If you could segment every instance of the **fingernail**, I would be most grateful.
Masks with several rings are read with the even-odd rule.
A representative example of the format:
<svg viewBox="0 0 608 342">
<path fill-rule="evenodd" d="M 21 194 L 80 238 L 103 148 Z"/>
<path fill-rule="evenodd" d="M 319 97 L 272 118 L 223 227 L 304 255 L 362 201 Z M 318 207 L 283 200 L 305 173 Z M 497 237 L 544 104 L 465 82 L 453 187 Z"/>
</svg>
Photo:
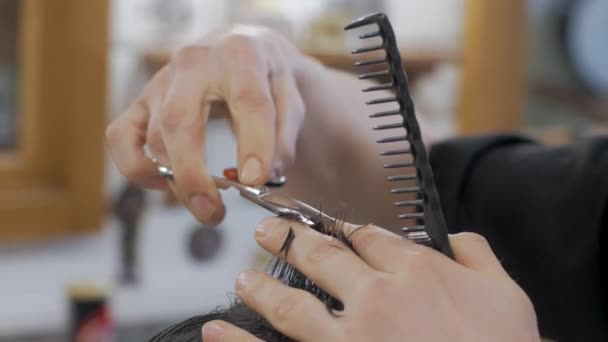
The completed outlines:
<svg viewBox="0 0 608 342">
<path fill-rule="evenodd" d="M 209 338 L 212 342 L 213 341 L 219 340 L 223 334 L 223 332 L 224 332 L 222 327 L 219 323 L 215 322 L 210 322 L 205 324 L 204 325 L 202 331 L 206 342 Z"/>
<path fill-rule="evenodd" d="M 273 230 L 279 223 L 280 221 L 281 220 L 275 217 L 270 217 L 262 220 L 257 226 L 255 232 L 255 237 L 258 238 L 263 238 Z"/>
<path fill-rule="evenodd" d="M 248 284 L 251 280 L 252 276 L 250 272 L 243 272 L 239 274 L 239 275 L 236 282 L 235 289 L 238 291 L 244 289 Z"/>
<path fill-rule="evenodd" d="M 267 227 L 260 225 L 258 225 L 255 230 L 255 238 L 259 240 L 259 239 L 263 239 L 266 236 L 267 232 Z"/>
<path fill-rule="evenodd" d="M 215 210 L 215 206 L 209 197 L 205 195 L 197 194 L 192 197 L 190 201 L 190 205 L 192 209 L 197 215 L 204 220 L 208 220 L 212 217 Z"/>
<path fill-rule="evenodd" d="M 247 184 L 253 184 L 260 176 L 262 172 L 262 167 L 261 163 L 258 159 L 254 157 L 250 157 L 250 158 L 246 160 L 242 167 L 240 177 L 239 177 L 241 182 Z"/>
<path fill-rule="evenodd" d="M 260 223 L 257 226 L 255 230 L 255 238 L 258 239 L 264 238 L 272 228 L 272 225 L 268 225 L 267 220 L 265 220 Z"/>
</svg>

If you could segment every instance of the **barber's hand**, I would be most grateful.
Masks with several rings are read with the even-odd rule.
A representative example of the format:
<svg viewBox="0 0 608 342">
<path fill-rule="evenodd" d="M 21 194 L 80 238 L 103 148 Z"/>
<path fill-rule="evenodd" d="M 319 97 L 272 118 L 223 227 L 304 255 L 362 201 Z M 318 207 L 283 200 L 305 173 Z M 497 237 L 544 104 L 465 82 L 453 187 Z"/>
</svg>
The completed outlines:
<svg viewBox="0 0 608 342">
<path fill-rule="evenodd" d="M 302 290 L 290 288 L 266 274 L 251 271 L 241 274 L 236 283 L 236 294 L 249 306 L 265 317 L 275 328 L 291 338 L 301 341 L 499 341 L 511 342 L 539 341 L 535 312 L 527 296 L 506 273 L 483 237 L 469 233 L 453 235 L 450 239 L 456 258 L 455 262 L 429 248 L 417 245 L 399 236 L 374 226 L 363 227 L 352 234 L 351 239 L 355 252 L 336 239 L 325 236 L 303 225 L 290 221 L 274 218 L 263 221 L 256 232 L 256 239 L 261 246 L 276 256 L 283 256 L 280 250 L 291 226 L 295 235 L 286 260 L 333 296 L 342 301 L 346 308 L 336 316 L 331 315 L 323 304 L 313 295 Z M 204 341 L 259 341 L 254 336 L 226 322 L 215 321 L 205 324 L 202 332 Z M 357 227 L 345 224 L 346 236 Z"/>
<path fill-rule="evenodd" d="M 182 48 L 162 70 L 157 73 L 126 112 L 109 125 L 106 134 L 111 156 L 121 172 L 130 180 L 146 187 L 164 189 L 168 185 L 158 176 L 154 163 L 144 155 L 144 144 L 159 163 L 172 168 L 174 172 L 174 189 L 178 197 L 202 223 L 213 223 L 223 219 L 224 209 L 218 190 L 207 171 L 204 156 L 205 129 L 212 102 L 226 102 L 238 146 L 238 166 L 241 182 L 249 184 L 263 184 L 274 170 L 280 169 L 294 159 L 296 140 L 304 117 L 304 105 L 296 83 L 296 75 L 304 59 L 293 45 L 279 34 L 260 27 L 238 26 L 229 31 L 212 33 L 196 44 Z"/>
</svg>

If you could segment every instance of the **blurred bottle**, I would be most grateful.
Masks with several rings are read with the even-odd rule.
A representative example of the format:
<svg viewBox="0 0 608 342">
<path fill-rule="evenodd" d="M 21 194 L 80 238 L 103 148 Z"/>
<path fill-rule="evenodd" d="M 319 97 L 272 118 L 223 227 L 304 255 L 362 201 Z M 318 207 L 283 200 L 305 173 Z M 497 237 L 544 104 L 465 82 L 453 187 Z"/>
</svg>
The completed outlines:
<svg viewBox="0 0 608 342">
<path fill-rule="evenodd" d="M 107 295 L 104 289 L 96 285 L 83 283 L 73 285 L 68 288 L 68 295 L 70 311 L 70 324 L 69 337 L 71 342 L 111 342 L 115 340 L 114 337 L 113 324 L 107 300 Z"/>
</svg>

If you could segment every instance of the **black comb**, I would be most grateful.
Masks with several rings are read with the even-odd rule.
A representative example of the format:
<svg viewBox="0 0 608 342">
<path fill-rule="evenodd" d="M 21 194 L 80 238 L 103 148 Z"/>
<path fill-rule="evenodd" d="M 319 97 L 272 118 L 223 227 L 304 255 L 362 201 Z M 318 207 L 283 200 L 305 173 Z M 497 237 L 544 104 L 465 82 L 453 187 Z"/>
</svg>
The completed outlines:
<svg viewBox="0 0 608 342">
<path fill-rule="evenodd" d="M 417 198 L 393 202 L 395 206 L 413 208 L 414 212 L 401 213 L 398 217 L 413 223 L 401 229 L 404 236 L 414 242 L 432 247 L 449 257 L 453 259 L 453 253 L 449 243 L 446 223 L 442 211 L 432 172 L 421 136 L 420 129 L 415 113 L 413 102 L 409 92 L 408 82 L 397 45 L 393 29 L 387 16 L 383 13 L 374 13 L 358 19 L 346 26 L 345 31 L 368 25 L 376 24 L 377 30 L 358 36 L 363 40 L 377 37 L 381 38 L 383 42 L 374 45 L 353 50 L 353 54 L 369 53 L 375 51 L 384 51 L 384 56 L 364 61 L 355 62 L 355 66 L 386 66 L 386 69 L 360 74 L 359 79 L 385 79 L 389 81 L 363 89 L 364 92 L 392 90 L 395 95 L 375 99 L 365 103 L 371 105 L 393 102 L 397 104 L 399 108 L 372 114 L 371 118 L 402 116 L 402 122 L 398 122 L 376 126 L 374 130 L 382 131 L 389 130 L 404 129 L 404 134 L 389 136 L 376 141 L 383 144 L 401 142 L 408 142 L 409 146 L 383 151 L 381 156 L 410 155 L 412 160 L 401 162 L 384 164 L 384 168 L 407 169 L 411 172 L 388 177 L 387 180 L 391 182 L 410 181 L 415 180 L 418 185 L 407 187 L 400 187 L 390 190 L 395 194 L 415 194 Z"/>
</svg>

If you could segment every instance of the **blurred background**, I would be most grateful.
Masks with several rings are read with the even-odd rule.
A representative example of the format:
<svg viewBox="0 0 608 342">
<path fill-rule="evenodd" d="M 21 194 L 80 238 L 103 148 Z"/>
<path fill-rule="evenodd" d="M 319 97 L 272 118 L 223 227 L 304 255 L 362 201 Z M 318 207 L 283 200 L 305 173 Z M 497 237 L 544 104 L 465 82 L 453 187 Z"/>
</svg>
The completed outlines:
<svg viewBox="0 0 608 342">
<path fill-rule="evenodd" d="M 228 216 L 220 227 L 202 227 L 168 195 L 139 189 L 124 182 L 103 151 L 103 130 L 108 121 L 120 113 L 177 48 L 214 29 L 234 23 L 261 24 L 281 31 L 306 53 L 335 68 L 352 71 L 348 50 L 357 45 L 353 37 L 344 33 L 342 27 L 356 17 L 374 11 L 385 11 L 393 22 L 418 107 L 441 137 L 499 131 L 520 131 L 551 144 L 561 144 L 608 131 L 608 0 L 324 0 L 94 0 L 0 0 L 0 341 L 67 341 L 80 314 L 92 308 L 103 313 L 98 324 L 112 330 L 117 341 L 145 340 L 168 324 L 226 303 L 236 275 L 245 268 L 262 268 L 269 257 L 257 248 L 252 238 L 254 223 L 266 214 L 230 193 L 225 194 Z M 211 120 L 208 156 L 212 173 L 235 164 L 235 146 L 224 120 Z"/>
</svg>

